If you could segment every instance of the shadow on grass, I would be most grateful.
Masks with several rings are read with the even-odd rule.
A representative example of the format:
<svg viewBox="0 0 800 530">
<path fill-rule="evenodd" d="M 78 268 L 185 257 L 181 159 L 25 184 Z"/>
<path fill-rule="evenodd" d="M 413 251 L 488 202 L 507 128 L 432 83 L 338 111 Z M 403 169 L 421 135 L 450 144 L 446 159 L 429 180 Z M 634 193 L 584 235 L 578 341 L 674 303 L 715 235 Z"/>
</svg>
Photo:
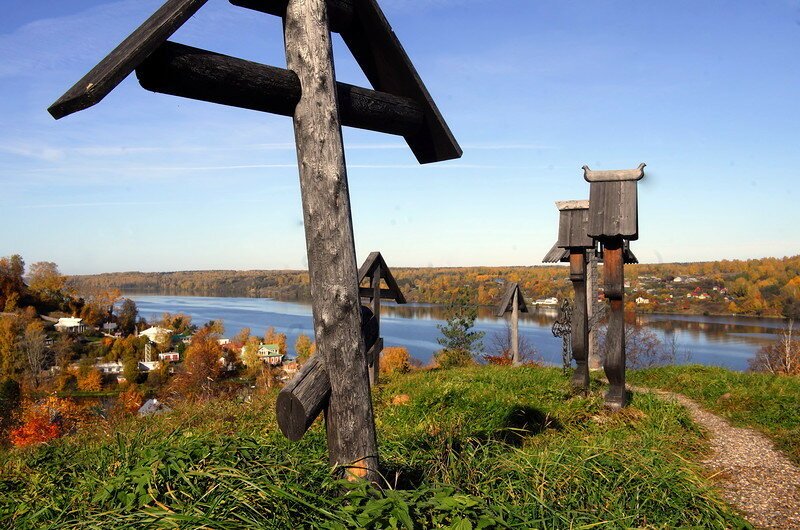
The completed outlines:
<svg viewBox="0 0 800 530">
<path fill-rule="evenodd" d="M 406 490 L 418 489 L 422 484 L 426 475 L 422 469 L 392 462 L 383 462 L 381 466 L 381 474 L 391 489 Z"/>
<path fill-rule="evenodd" d="M 506 416 L 502 427 L 494 438 L 501 440 L 510 445 L 521 446 L 525 437 L 536 435 L 548 429 L 558 430 L 562 430 L 562 425 L 554 418 L 540 410 L 532 407 L 522 406 L 512 408 Z"/>
</svg>

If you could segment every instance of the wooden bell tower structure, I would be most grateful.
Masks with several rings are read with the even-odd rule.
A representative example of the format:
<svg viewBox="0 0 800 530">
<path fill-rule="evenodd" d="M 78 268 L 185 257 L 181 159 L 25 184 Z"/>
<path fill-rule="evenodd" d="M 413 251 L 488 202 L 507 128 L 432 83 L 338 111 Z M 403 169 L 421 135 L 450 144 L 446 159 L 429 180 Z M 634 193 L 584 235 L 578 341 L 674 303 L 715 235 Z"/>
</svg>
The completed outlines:
<svg viewBox="0 0 800 530">
<path fill-rule="evenodd" d="M 623 408 L 626 403 L 625 372 L 624 287 L 624 266 L 626 241 L 638 239 L 638 209 L 637 182 L 643 178 L 645 164 L 641 163 L 636 169 L 626 170 L 594 171 L 584 166 L 584 178 L 590 185 L 589 217 L 588 234 L 602 245 L 604 269 L 604 293 L 610 304 L 604 370 L 610 384 L 605 400 L 607 406 L 614 409 Z"/>
<path fill-rule="evenodd" d="M 329 381 L 330 397 L 324 401 L 329 461 L 349 479 L 379 480 L 378 452 L 365 355 L 365 345 L 349 193 L 341 126 L 345 125 L 403 136 L 420 164 L 459 158 L 462 152 L 421 79 L 375 0 L 231 0 L 235 5 L 282 17 L 287 69 L 267 66 L 167 41 L 207 0 L 169 0 L 47 110 L 57 119 L 97 104 L 134 70 L 142 86 L 153 91 L 292 117 L 294 124 L 319 368 Z M 330 32 L 338 31 L 372 85 L 372 90 L 336 82 Z"/>
</svg>

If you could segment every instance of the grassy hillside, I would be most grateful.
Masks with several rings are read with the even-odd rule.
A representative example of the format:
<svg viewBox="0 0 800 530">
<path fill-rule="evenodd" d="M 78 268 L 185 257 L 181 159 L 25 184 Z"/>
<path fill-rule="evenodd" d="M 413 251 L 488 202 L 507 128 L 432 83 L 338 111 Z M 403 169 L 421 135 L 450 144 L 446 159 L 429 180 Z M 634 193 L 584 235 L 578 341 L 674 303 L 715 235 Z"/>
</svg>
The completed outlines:
<svg viewBox="0 0 800 530">
<path fill-rule="evenodd" d="M 734 372 L 722 368 L 693 365 L 664 367 L 633 372 L 629 376 L 629 381 L 636 384 L 678 392 L 694 399 L 707 409 L 729 419 L 734 425 L 753 428 L 762 432 L 769 437 L 796 463 L 800 464 L 800 383 L 800 377 L 776 376 L 770 374 Z"/>
<path fill-rule="evenodd" d="M 393 378 L 375 392 L 376 412 L 385 476 L 391 488 L 380 494 L 362 487 L 346 492 L 328 477 L 323 428 L 318 423 L 300 443 L 290 443 L 276 430 L 272 395 L 257 397 L 251 404 L 222 399 L 195 406 L 184 405 L 167 415 L 142 419 L 132 418 L 114 426 L 101 425 L 48 446 L 0 454 L 0 522 L 18 528 L 173 528 L 300 528 L 304 527 L 451 528 L 601 527 L 606 528 L 694 526 L 716 528 L 747 526 L 717 496 L 694 463 L 705 444 L 683 408 L 647 395 L 634 397 L 631 407 L 618 414 L 604 412 L 600 388 L 587 398 L 569 396 L 567 383 L 556 368 L 480 368 L 424 372 Z"/>
</svg>

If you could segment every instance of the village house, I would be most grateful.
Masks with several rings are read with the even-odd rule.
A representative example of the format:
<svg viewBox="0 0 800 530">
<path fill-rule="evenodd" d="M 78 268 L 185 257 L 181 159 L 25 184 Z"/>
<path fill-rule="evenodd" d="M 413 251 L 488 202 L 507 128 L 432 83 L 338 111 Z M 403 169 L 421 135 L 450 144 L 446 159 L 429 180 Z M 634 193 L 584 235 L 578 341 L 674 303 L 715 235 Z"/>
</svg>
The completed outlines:
<svg viewBox="0 0 800 530">
<path fill-rule="evenodd" d="M 173 351 L 168 352 L 160 353 L 158 355 L 160 361 L 169 363 L 178 362 L 180 361 L 180 353 Z"/>
<path fill-rule="evenodd" d="M 82 321 L 82 318 L 74 317 L 63 317 L 58 319 L 58 321 L 54 326 L 57 332 L 74 333 L 82 333 L 86 331 L 87 327 Z"/>
<path fill-rule="evenodd" d="M 257 354 L 260 360 L 273 366 L 277 366 L 282 364 L 284 355 L 280 353 L 280 344 L 261 344 L 259 347 Z"/>
<path fill-rule="evenodd" d="M 168 329 L 154 326 L 143 331 L 139 332 L 139 336 L 145 336 L 153 343 L 163 344 L 168 340 L 173 331 Z"/>
<path fill-rule="evenodd" d="M 558 305 L 558 299 L 555 297 L 549 297 L 551 298 L 539 299 L 538 299 L 531 304 L 535 305 Z"/>
</svg>

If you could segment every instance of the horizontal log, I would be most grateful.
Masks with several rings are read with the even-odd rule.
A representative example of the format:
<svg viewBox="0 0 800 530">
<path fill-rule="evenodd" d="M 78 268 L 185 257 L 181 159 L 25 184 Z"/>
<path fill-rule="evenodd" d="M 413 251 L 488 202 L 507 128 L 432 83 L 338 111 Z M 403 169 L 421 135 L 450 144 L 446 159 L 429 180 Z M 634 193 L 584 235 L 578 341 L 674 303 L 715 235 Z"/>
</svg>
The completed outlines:
<svg viewBox="0 0 800 530">
<path fill-rule="evenodd" d="M 338 32 L 342 32 L 347 30 L 352 22 L 354 10 L 353 0 L 327 0 L 327 9 L 331 31 Z M 287 5 L 287 0 L 230 0 L 231 4 L 237 6 L 273 15 L 283 17 L 285 13 Z"/>
<path fill-rule="evenodd" d="M 284 435 L 292 441 L 299 441 L 319 414 L 327 405 L 331 390 L 330 381 L 324 365 L 321 354 L 316 354 L 309 359 L 300 371 L 279 393 L 276 404 L 276 414 L 279 427 Z M 378 340 L 378 322 L 371 309 L 365 306 L 361 306 L 361 329 L 365 344 L 365 350 L 369 352 Z"/>
<path fill-rule="evenodd" d="M 293 71 L 244 60 L 168 41 L 163 44 L 135 70 L 142 87 L 151 91 L 231 106 L 288 116 L 292 116 L 301 96 L 301 83 Z M 422 127 L 424 119 L 422 108 L 411 99 L 337 82 L 337 93 L 342 124 L 348 126 L 396 135 L 410 134 Z"/>
<path fill-rule="evenodd" d="M 380 291 L 380 296 L 382 300 L 393 300 L 396 298 L 396 294 L 393 290 L 389 289 L 385 289 L 381 288 Z M 359 290 L 360 296 L 363 298 L 372 298 L 374 294 L 374 290 L 370 287 L 360 287 Z"/>
</svg>

